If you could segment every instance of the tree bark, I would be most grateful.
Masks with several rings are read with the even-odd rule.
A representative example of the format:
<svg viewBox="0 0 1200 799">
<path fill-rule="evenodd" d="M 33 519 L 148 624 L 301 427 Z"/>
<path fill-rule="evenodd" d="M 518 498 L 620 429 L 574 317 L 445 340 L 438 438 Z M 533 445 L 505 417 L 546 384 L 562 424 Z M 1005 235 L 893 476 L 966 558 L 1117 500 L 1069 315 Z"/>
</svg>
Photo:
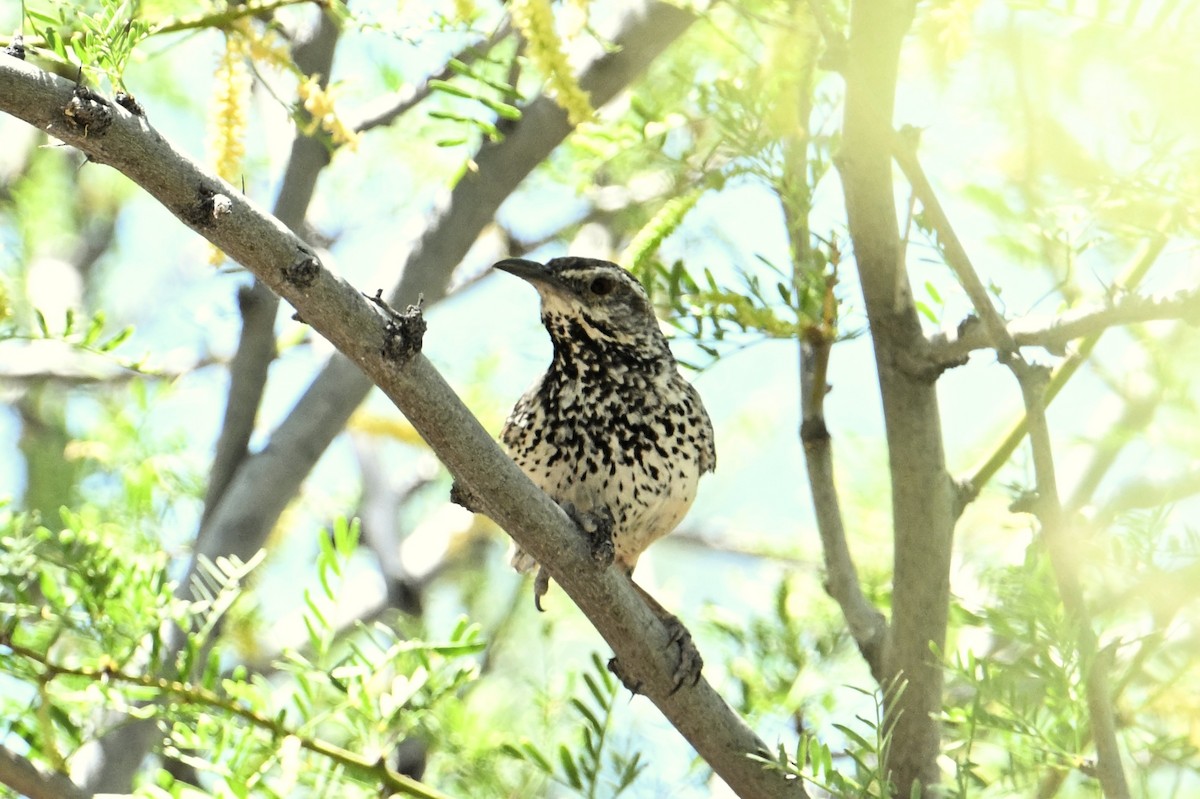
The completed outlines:
<svg viewBox="0 0 1200 799">
<path fill-rule="evenodd" d="M 894 544 L 892 619 L 884 655 L 886 719 L 892 737 L 885 766 L 899 796 L 908 796 L 913 782 L 927 788 L 937 783 L 943 679 L 941 666 L 933 651 L 943 649 L 947 630 L 950 555 L 956 496 L 945 463 L 934 373 L 921 367 L 926 345 L 906 275 L 893 192 L 892 149 L 894 100 L 901 43 L 911 24 L 915 5 L 907 0 L 854 0 L 851 11 L 851 25 L 845 69 L 846 94 L 842 149 L 839 161 L 854 255 L 869 319 L 884 412 L 891 479 Z"/>
</svg>

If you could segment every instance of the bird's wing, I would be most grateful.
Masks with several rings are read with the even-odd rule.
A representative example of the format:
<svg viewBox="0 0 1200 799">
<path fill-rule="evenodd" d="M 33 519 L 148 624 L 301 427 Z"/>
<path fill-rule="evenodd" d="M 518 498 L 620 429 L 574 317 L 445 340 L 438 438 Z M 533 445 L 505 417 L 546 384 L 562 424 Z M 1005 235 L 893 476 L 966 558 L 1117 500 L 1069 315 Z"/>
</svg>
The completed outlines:
<svg viewBox="0 0 1200 799">
<path fill-rule="evenodd" d="M 698 392 L 691 384 L 687 383 L 687 388 L 699 420 L 703 434 L 702 441 L 700 442 L 699 463 L 701 474 L 714 471 L 716 466 L 716 454 L 714 430 L 709 416 Z"/>
<path fill-rule="evenodd" d="M 542 379 L 538 378 L 522 396 L 517 402 L 510 413 L 500 434 L 500 439 L 505 448 L 510 451 L 517 445 L 533 411 L 537 395 L 541 388 Z"/>
</svg>

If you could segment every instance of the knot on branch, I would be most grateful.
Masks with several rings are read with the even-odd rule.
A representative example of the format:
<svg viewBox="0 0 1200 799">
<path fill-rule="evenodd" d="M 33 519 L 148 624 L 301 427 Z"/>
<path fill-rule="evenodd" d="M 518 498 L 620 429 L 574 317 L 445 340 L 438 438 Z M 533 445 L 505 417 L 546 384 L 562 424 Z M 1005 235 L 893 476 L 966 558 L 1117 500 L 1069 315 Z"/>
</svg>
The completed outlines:
<svg viewBox="0 0 1200 799">
<path fill-rule="evenodd" d="M 194 228 L 199 229 L 205 229 L 210 227 L 222 217 L 232 213 L 233 207 L 232 200 L 226 195 L 211 188 L 201 186 L 194 201 L 182 209 L 179 215 L 182 220 Z"/>
<path fill-rule="evenodd" d="M 4 54 L 21 60 L 25 60 L 27 52 L 23 42 L 23 35 L 17 32 L 14 36 L 10 44 L 4 50 Z"/>
<path fill-rule="evenodd" d="M 300 289 L 308 288 L 315 282 L 321 271 L 321 264 L 314 255 L 301 249 L 296 258 L 282 268 L 281 273 L 284 281 L 293 286 Z"/>
<path fill-rule="evenodd" d="M 77 132 L 81 132 L 85 137 L 92 136 L 98 137 L 103 135 L 112 123 L 113 112 L 108 100 L 93 90 L 81 84 L 77 84 L 70 100 L 63 111 L 67 127 Z"/>
<path fill-rule="evenodd" d="M 410 305 L 402 312 L 394 310 L 382 296 L 382 290 L 378 290 L 374 296 L 366 295 L 368 299 L 383 311 L 386 321 L 383 332 L 383 345 L 380 351 L 384 358 L 400 365 L 420 353 L 426 328 L 422 312 L 422 298 L 414 305 Z"/>
<path fill-rule="evenodd" d="M 114 101 L 120 106 L 135 116 L 145 118 L 146 112 L 134 95 L 124 91 L 118 91 L 114 97 Z"/>
<path fill-rule="evenodd" d="M 806 448 L 810 446 L 831 440 L 831 436 L 823 418 L 814 416 L 804 419 L 801 425 L 800 432 L 800 436 L 802 443 Z"/>
</svg>

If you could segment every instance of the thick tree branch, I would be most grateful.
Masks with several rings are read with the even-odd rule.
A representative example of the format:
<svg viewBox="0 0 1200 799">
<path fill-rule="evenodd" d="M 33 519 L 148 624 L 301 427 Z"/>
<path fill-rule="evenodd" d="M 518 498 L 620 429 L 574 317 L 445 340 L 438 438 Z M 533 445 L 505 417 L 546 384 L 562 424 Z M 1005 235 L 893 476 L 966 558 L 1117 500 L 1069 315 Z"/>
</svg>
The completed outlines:
<svg viewBox="0 0 1200 799">
<path fill-rule="evenodd" d="M 280 298 L 260 281 L 238 289 L 238 306 L 243 321 L 237 348 L 228 368 L 230 377 L 225 411 L 208 478 L 199 535 L 203 540 L 207 526 L 235 476 L 249 456 L 248 447 L 266 386 L 269 367 L 276 356 L 275 325 Z M 158 733 L 152 720 L 138 720 L 114 728 L 99 740 L 94 772 L 88 779 L 88 788 L 100 791 L 126 791 Z M 319 173 L 330 163 L 330 154 L 324 143 L 297 131 L 274 209 L 275 217 L 300 236 Z M 319 8 L 311 28 L 299 37 L 293 52 L 297 66 L 306 74 L 320 74 L 322 85 L 327 84 L 340 31 L 333 15 Z M 183 643 L 182 631 L 172 628 L 166 630 L 166 645 L 171 655 L 164 660 L 171 663 Z M 194 583 L 190 578 L 180 582 L 177 593 L 182 597 L 191 599 Z"/>
<path fill-rule="evenodd" d="M 0 747 L 0 783 L 13 789 L 17 794 L 34 799 L 90 799 L 94 794 L 79 787 L 64 774 L 43 771 L 36 764 L 4 747 Z"/>
<path fill-rule="evenodd" d="M 905 691 L 885 690 L 885 695 L 896 698 L 886 709 L 892 736 L 886 767 L 899 795 L 908 797 L 915 783 L 926 791 L 939 781 L 940 728 L 937 720 L 942 708 L 943 670 L 933 652 L 943 650 L 947 631 L 952 534 L 958 503 L 945 464 L 939 410 L 933 376 L 913 367 L 914 356 L 926 346 L 903 262 L 892 175 L 893 117 L 900 47 L 913 18 L 914 4 L 905 0 L 853 0 L 845 70 L 846 92 L 842 150 L 838 158 L 854 255 L 864 295 L 881 390 L 888 446 L 894 537 L 893 613 L 884 658 L 888 682 L 906 682 Z"/>
<path fill-rule="evenodd" d="M 297 309 L 303 320 L 328 339 L 392 399 L 456 477 L 484 501 L 484 509 L 546 568 L 611 645 L 627 673 L 736 793 L 744 797 L 804 797 L 802 783 L 764 767 L 747 756 L 769 751 L 705 680 L 672 693 L 676 651 L 663 624 L 618 570 L 597 571 L 584 541 L 562 510 L 536 487 L 501 450 L 427 360 L 419 352 L 420 340 L 407 331 L 387 331 L 377 310 L 356 289 L 323 268 L 313 251 L 277 220 L 170 148 L 145 121 L 89 92 L 14 59 L 0 58 L 0 108 L 84 151 L 92 161 L 109 164 L 134 180 L 182 221 L 237 260 Z M 671 7 L 657 6 L 655 36 L 662 42 L 663 26 L 678 33 L 692 17 Z M 616 73 L 622 86 L 639 64 L 627 58 L 612 60 L 602 72 Z M 538 120 L 547 125 L 566 125 L 560 111 Z"/>
</svg>

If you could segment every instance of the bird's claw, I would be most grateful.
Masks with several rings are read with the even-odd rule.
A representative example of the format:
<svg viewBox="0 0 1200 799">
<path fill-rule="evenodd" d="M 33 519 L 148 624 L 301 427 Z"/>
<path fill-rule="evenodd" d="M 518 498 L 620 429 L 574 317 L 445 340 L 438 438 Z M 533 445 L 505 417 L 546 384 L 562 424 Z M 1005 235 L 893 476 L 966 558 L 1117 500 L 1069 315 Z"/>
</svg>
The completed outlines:
<svg viewBox="0 0 1200 799">
<path fill-rule="evenodd" d="M 673 695 L 685 686 L 692 687 L 699 682 L 703 667 L 703 660 L 688 630 L 678 618 L 673 615 L 663 619 L 668 632 L 668 646 L 675 645 L 679 648 L 679 660 L 672 674 L 672 688 L 668 695 Z M 615 656 L 607 664 L 608 670 L 615 675 L 632 694 L 640 694 L 643 684 L 626 673 Z"/>
<path fill-rule="evenodd" d="M 626 689 L 632 694 L 637 695 L 641 693 L 642 683 L 634 679 L 627 674 L 621 666 L 617 658 L 613 657 L 608 661 L 607 665 L 608 671 L 615 675 L 621 682 Z"/>
<path fill-rule="evenodd" d="M 611 511 L 605 506 L 601 506 L 595 511 L 582 511 L 571 502 L 565 502 L 560 505 L 566 513 L 584 533 L 588 539 L 591 557 L 601 570 L 608 568 L 615 560 L 615 546 L 613 540 L 615 521 Z"/>
<path fill-rule="evenodd" d="M 679 660 L 673 673 L 673 686 L 670 694 L 673 695 L 685 685 L 692 687 L 699 682 L 703 667 L 703 659 L 696 647 L 689 631 L 678 618 L 673 615 L 663 620 L 669 634 L 669 644 L 673 643 L 679 647 Z"/>
</svg>

